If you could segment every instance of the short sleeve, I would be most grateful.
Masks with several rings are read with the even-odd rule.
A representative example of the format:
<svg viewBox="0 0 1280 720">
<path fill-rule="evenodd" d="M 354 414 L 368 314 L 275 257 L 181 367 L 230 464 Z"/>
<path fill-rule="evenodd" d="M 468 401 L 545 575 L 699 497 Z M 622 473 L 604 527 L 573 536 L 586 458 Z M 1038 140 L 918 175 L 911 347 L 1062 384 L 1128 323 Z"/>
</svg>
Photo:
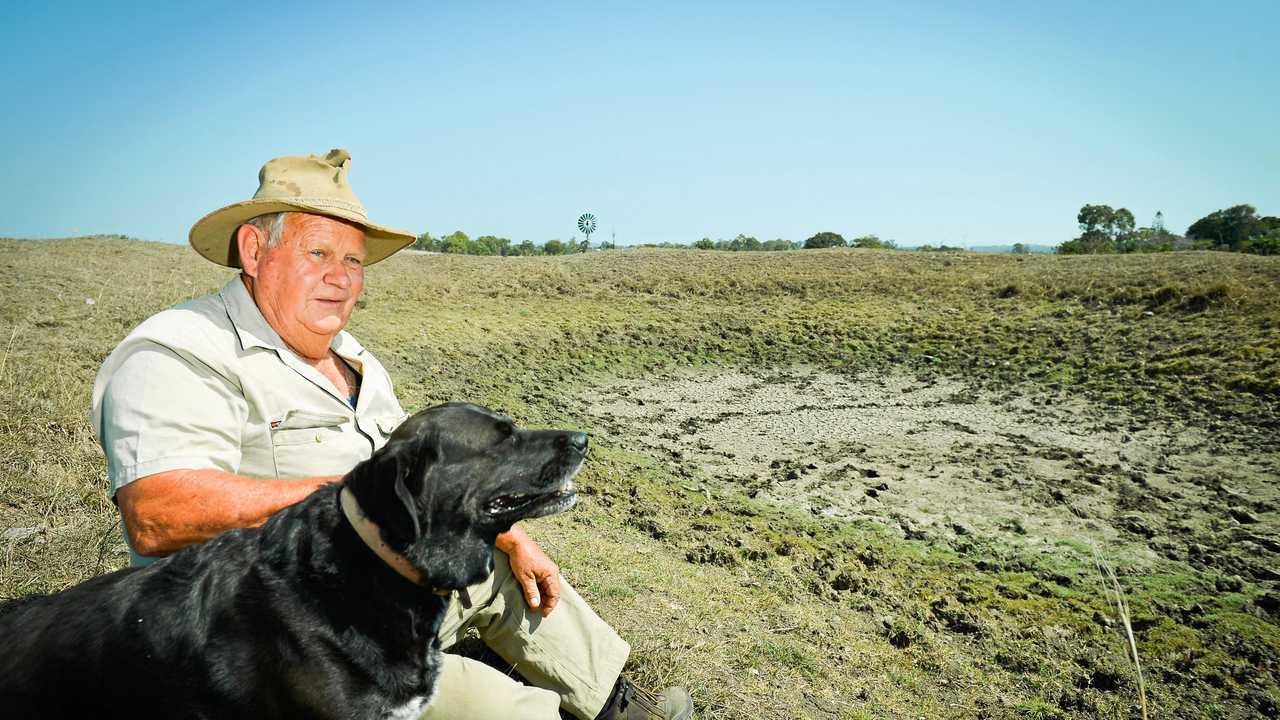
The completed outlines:
<svg viewBox="0 0 1280 720">
<path fill-rule="evenodd" d="M 215 469 L 236 473 L 241 461 L 241 434 L 249 411 L 239 387 L 201 362 L 154 342 L 139 342 L 117 365 L 106 384 L 102 399 L 99 436 L 106 458 L 113 493 L 138 478 L 175 469 Z"/>
</svg>

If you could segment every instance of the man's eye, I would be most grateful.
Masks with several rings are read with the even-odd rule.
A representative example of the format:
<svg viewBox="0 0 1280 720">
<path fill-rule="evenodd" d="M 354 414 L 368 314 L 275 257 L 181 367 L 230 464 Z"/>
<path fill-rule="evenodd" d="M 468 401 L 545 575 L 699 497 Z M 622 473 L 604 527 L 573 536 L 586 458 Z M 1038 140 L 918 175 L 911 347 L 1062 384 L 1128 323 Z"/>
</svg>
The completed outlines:
<svg viewBox="0 0 1280 720">
<path fill-rule="evenodd" d="M 348 256 L 347 261 L 355 265 L 363 265 L 363 260 L 357 257 L 352 256 Z"/>
<path fill-rule="evenodd" d="M 323 257 L 325 253 L 321 250 L 314 250 L 310 251 L 311 256 L 319 257 Z"/>
</svg>

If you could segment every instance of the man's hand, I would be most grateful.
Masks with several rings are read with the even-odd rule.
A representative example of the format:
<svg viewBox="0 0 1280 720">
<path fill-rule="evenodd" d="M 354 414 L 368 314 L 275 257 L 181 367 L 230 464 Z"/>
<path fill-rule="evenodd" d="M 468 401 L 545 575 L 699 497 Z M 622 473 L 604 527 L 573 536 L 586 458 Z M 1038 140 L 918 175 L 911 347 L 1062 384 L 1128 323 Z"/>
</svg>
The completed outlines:
<svg viewBox="0 0 1280 720">
<path fill-rule="evenodd" d="M 548 617 L 558 602 L 560 594 L 559 568 L 521 528 L 514 525 L 510 531 L 498 536 L 496 547 L 507 554 L 512 573 L 520 584 L 529 607 L 540 611 L 543 617 Z"/>
</svg>

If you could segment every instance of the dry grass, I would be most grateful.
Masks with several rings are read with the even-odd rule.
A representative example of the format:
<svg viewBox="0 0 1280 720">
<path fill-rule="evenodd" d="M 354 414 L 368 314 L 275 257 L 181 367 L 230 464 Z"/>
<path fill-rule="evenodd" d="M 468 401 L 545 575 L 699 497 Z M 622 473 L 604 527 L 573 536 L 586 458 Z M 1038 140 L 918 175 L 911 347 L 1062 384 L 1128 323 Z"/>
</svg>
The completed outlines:
<svg viewBox="0 0 1280 720">
<path fill-rule="evenodd" d="M 1127 644 L 1128 656 L 1133 665 L 1137 683 L 1137 691 L 1143 720 L 1147 720 L 1148 716 L 1147 694 L 1139 655 L 1131 620 L 1131 614 L 1120 582 L 1111 566 L 1100 552 L 1094 549 L 1094 559 L 1101 577 L 1103 593 L 1115 607 L 1117 616 L 1121 622 Z"/>
<path fill-rule="evenodd" d="M 1029 388 L 1121 403 L 1144 417 L 1202 423 L 1259 446 L 1274 442 L 1280 394 L 1280 259 L 1210 254 L 1064 258 L 832 251 L 741 254 L 640 250 L 558 258 L 481 258 L 405 254 L 373 267 L 352 329 L 388 366 L 407 408 L 466 398 L 506 410 L 526 424 L 578 425 L 560 400 L 590 379 L 688 365 L 811 364 L 844 373 L 892 366 L 910 372 L 951 374 L 1003 393 Z M 581 481 L 588 496 L 577 510 L 532 528 L 596 608 L 634 644 L 632 671 L 650 686 L 679 681 L 694 686 L 707 718 L 1084 717 L 1127 712 L 1127 684 L 1098 687 L 1128 660 L 1108 645 L 1092 614 L 1108 609 L 1107 599 L 1068 581 L 1092 573 L 1087 564 L 1052 554 L 1023 558 L 995 545 L 964 554 L 858 526 L 762 507 L 739 495 L 690 491 L 670 466 L 628 453 L 603 436 Z M 7 269 L 0 277 L 0 392 L 7 400 L 0 422 L 0 598 L 56 590 L 127 563 L 98 448 L 86 418 L 92 379 L 103 358 L 131 328 L 158 309 L 213 290 L 230 276 L 183 248 L 106 238 L 61 241 L 0 241 Z M 1214 590 L 1215 573 L 1172 562 L 1127 588 L 1134 646 L 1147 661 L 1146 693 L 1173 718 L 1249 717 L 1276 696 L 1280 633 L 1272 619 L 1243 610 L 1267 588 L 1252 577 L 1228 593 Z M 721 543 L 729 564 L 690 562 L 686 552 L 694 540 Z M 832 594 L 824 578 L 837 570 L 855 572 L 867 580 L 859 590 Z M 963 612 L 981 631 L 957 633 L 947 621 Z M 1195 603 L 1206 608 L 1198 627 L 1177 613 Z M 656 518 L 666 535 L 646 530 Z M 731 545 L 746 535 L 751 548 Z"/>
</svg>

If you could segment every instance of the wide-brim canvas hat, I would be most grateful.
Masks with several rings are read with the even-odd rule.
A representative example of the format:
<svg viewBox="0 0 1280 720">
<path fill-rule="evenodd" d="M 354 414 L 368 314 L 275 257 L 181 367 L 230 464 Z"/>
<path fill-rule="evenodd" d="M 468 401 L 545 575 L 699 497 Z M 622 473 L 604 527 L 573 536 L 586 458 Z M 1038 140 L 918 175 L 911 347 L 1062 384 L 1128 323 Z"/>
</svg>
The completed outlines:
<svg viewBox="0 0 1280 720">
<path fill-rule="evenodd" d="M 379 225 L 370 221 L 363 205 L 353 191 L 348 181 L 348 172 L 351 162 L 350 153 L 343 149 L 334 149 L 324 156 L 287 156 L 269 160 L 259 172 L 259 187 L 252 199 L 232 204 L 212 212 L 195 223 L 189 234 L 190 245 L 202 256 L 220 265 L 241 268 L 235 236 L 238 227 L 253 218 L 264 214 L 293 211 L 323 215 L 351 222 L 364 228 L 366 241 L 365 266 L 375 263 L 416 241 L 416 236 L 409 232 Z"/>
</svg>

